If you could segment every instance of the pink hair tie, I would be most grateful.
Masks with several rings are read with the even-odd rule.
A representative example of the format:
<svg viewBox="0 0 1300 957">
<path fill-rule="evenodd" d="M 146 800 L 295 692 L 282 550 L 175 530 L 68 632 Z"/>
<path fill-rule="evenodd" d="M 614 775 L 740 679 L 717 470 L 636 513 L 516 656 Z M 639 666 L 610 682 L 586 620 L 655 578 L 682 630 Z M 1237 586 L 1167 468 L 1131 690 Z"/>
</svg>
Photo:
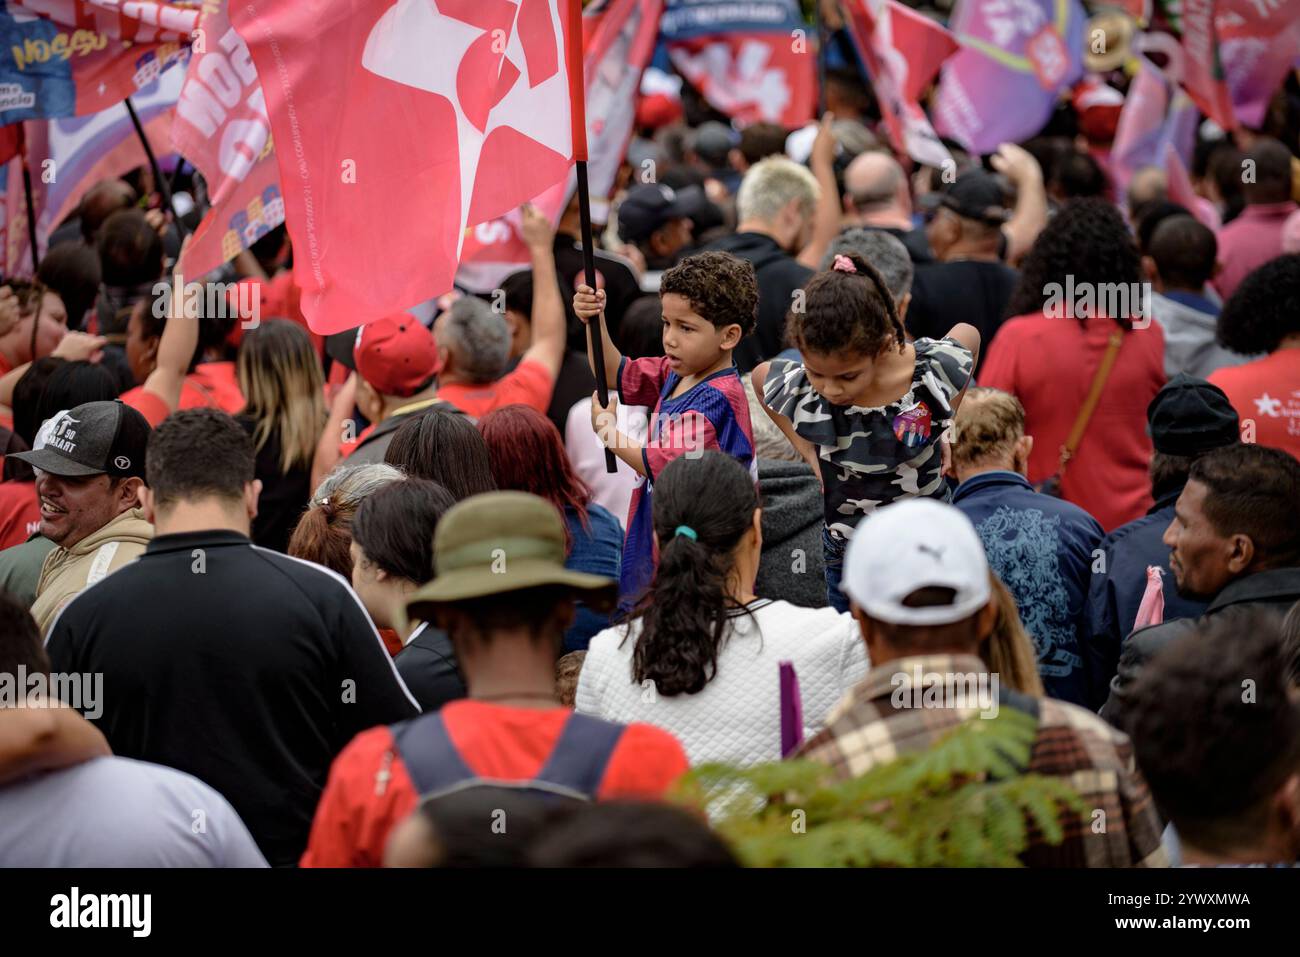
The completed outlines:
<svg viewBox="0 0 1300 957">
<path fill-rule="evenodd" d="M 841 254 L 837 254 L 833 261 L 832 268 L 833 270 L 847 273 L 856 274 L 857 270 L 853 262 L 845 255 Z"/>
</svg>

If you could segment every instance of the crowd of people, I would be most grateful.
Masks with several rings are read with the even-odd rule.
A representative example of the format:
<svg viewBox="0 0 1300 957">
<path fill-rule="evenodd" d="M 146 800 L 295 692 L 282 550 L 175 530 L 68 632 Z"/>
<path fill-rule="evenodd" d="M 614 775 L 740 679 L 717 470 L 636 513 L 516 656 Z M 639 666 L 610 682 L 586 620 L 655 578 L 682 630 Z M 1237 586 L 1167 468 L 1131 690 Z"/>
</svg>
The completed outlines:
<svg viewBox="0 0 1300 957">
<path fill-rule="evenodd" d="M 903 168 L 839 76 L 826 116 L 802 137 L 768 123 L 735 128 L 711 115 L 640 121 L 597 244 L 595 286 L 583 274 L 576 200 L 555 225 L 527 206 L 520 221 L 532 264 L 486 295 L 465 291 L 325 337 L 310 329 L 299 307 L 287 232 L 277 228 L 225 268 L 261 305 L 258 320 L 188 316 L 172 282 L 184 223 L 146 213 L 124 180 L 95 185 L 31 280 L 10 279 L 0 291 L 0 691 L 0 777 L 0 864 L 52 866 L 737 866 L 704 809 L 678 806 L 675 786 L 691 767 L 809 760 L 845 779 L 927 747 L 982 713 L 968 702 L 918 700 L 922 674 L 967 676 L 1037 723 L 1026 773 L 1058 778 L 1077 795 L 1054 837 L 1033 826 L 1021 861 L 1033 867 L 1300 862 L 1300 123 L 1198 142 L 1197 209 L 1174 203 L 1162 169 L 1140 170 L 1120 195 L 1107 175 L 1104 144 L 1061 126 L 982 160 L 955 147 L 957 175 Z M 1240 157 L 1255 173 L 1239 184 L 1221 170 Z"/>
</svg>

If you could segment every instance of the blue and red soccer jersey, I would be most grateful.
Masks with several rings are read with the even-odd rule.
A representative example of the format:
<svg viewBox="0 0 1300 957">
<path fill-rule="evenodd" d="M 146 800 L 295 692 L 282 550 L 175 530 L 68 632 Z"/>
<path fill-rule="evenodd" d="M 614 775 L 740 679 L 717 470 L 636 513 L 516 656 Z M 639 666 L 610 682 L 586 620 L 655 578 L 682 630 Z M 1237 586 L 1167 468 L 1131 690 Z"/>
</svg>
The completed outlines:
<svg viewBox="0 0 1300 957">
<path fill-rule="evenodd" d="M 624 358 L 620 364 L 617 382 L 620 403 L 654 408 L 643 456 L 645 478 L 636 487 L 630 504 L 620 577 L 620 607 L 626 609 L 635 604 L 651 581 L 658 560 L 652 518 L 653 482 L 671 460 L 684 455 L 698 455 L 711 449 L 733 456 L 757 478 L 752 427 L 744 387 L 735 366 L 719 371 L 677 397 L 671 397 L 682 378 L 671 370 L 667 357 L 651 357 L 632 360 Z"/>
</svg>

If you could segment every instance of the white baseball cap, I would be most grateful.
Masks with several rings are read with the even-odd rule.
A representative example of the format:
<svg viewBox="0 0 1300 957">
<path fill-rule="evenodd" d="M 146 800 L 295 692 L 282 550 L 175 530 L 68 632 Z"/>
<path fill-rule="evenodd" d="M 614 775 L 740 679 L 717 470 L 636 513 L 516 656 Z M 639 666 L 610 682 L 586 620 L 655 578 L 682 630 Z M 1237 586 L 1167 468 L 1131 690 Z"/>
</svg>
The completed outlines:
<svg viewBox="0 0 1300 957">
<path fill-rule="evenodd" d="M 923 626 L 952 624 L 970 617 L 990 602 L 991 592 L 989 570 L 984 548 L 970 520 L 957 508 L 931 499 L 912 498 L 879 508 L 857 526 L 846 552 L 842 588 L 870 618 L 891 624 Z M 952 604 L 911 608 L 903 600 L 925 586 L 954 589 Z"/>
</svg>

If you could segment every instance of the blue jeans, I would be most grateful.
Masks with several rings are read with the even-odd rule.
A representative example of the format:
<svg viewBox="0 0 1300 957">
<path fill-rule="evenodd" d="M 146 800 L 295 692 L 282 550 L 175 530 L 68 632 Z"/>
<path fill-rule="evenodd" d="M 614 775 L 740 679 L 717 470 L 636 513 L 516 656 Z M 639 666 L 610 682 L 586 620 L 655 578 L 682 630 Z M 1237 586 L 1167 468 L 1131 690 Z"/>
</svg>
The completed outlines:
<svg viewBox="0 0 1300 957">
<path fill-rule="evenodd" d="M 849 601 L 840 588 L 843 572 L 844 556 L 848 543 L 833 538 L 827 528 L 823 526 L 822 537 L 828 604 L 841 613 L 849 610 Z"/>
</svg>

